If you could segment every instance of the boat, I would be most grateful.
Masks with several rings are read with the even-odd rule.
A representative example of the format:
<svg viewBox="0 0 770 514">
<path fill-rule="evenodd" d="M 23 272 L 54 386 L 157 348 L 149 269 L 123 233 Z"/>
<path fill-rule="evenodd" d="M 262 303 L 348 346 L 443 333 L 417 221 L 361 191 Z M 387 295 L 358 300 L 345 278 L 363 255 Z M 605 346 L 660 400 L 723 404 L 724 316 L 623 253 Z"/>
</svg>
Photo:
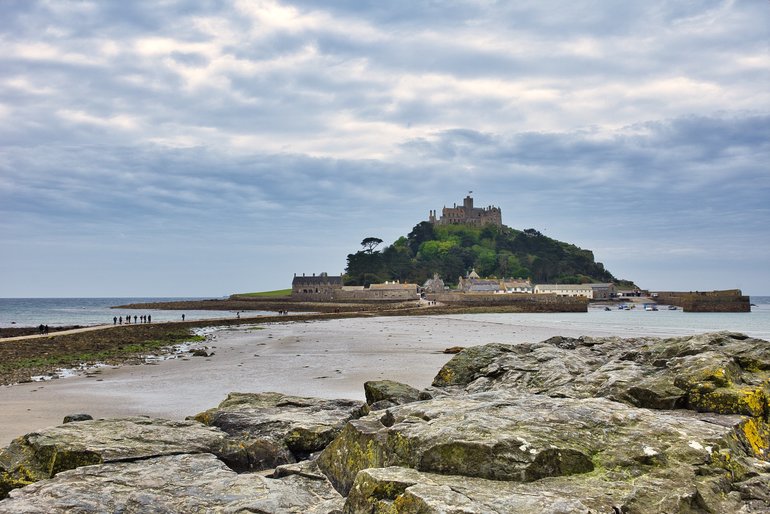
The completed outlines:
<svg viewBox="0 0 770 514">
<path fill-rule="evenodd" d="M 644 306 L 644 310 L 647 311 L 658 311 L 658 309 L 656 305 L 654 304 L 645 304 Z"/>
</svg>

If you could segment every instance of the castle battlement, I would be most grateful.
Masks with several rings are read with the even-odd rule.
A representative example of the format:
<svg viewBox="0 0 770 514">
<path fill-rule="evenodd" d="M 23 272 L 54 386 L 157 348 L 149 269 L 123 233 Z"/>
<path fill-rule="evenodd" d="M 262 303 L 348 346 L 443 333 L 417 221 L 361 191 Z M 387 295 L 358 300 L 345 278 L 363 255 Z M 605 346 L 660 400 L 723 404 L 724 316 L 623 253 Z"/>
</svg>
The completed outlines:
<svg viewBox="0 0 770 514">
<path fill-rule="evenodd" d="M 434 210 L 429 211 L 429 222 L 435 225 L 462 224 L 474 225 L 479 226 L 489 224 L 498 226 L 502 226 L 501 211 L 499 207 L 491 206 L 480 208 L 473 206 L 473 198 L 469 195 L 463 199 L 463 205 L 458 207 L 456 203 L 452 208 L 443 207 L 441 218 L 437 218 L 436 211 Z"/>
</svg>

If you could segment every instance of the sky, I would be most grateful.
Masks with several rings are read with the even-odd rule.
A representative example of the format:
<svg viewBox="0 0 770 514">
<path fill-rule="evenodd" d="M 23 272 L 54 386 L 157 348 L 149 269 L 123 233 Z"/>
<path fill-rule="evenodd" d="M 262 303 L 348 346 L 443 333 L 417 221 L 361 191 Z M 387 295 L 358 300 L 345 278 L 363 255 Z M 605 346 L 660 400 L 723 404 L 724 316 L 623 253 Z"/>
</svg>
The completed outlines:
<svg viewBox="0 0 770 514">
<path fill-rule="evenodd" d="M 770 295 L 770 4 L 764 0 L 639 1 L 351 0 L 116 1 L 2 0 L 0 39 L 0 297 L 224 296 L 233 293 L 289 288 L 294 273 L 343 273 L 347 254 L 360 250 L 364 237 L 379 237 L 389 244 L 428 217 L 429 210 L 460 204 L 470 190 L 477 206 L 500 206 L 504 224 L 517 229 L 535 228 L 550 237 L 591 250 L 612 274 L 652 290 L 742 289 L 745 294 Z"/>
</svg>

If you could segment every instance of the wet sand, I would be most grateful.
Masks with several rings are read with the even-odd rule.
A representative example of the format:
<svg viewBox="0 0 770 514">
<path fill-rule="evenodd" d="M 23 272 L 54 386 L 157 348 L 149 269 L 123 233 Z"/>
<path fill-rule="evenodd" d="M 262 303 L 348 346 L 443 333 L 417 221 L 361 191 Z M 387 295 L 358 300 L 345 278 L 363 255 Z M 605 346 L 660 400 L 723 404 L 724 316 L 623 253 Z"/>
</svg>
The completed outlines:
<svg viewBox="0 0 770 514">
<path fill-rule="evenodd" d="M 450 346 L 469 346 L 493 342 L 514 343 L 542 340 L 555 335 L 576 337 L 581 335 L 606 336 L 611 334 L 597 330 L 587 333 L 584 327 L 578 331 L 562 324 L 551 326 L 504 325 L 472 316 L 411 316 L 363 318 L 269 324 L 214 330 L 210 340 L 195 346 L 207 346 L 214 355 L 209 357 L 184 357 L 152 364 L 100 368 L 94 373 L 53 380 L 0 387 L 0 409 L 4 414 L 0 427 L 0 446 L 6 446 L 13 438 L 43 427 L 60 424 L 66 414 L 87 413 L 97 418 L 137 415 L 181 419 L 217 405 L 231 392 L 258 392 L 275 391 L 293 395 L 338 398 L 364 399 L 363 383 L 368 380 L 391 379 L 422 388 L 428 386 L 442 365 L 452 357 L 442 352 Z"/>
</svg>

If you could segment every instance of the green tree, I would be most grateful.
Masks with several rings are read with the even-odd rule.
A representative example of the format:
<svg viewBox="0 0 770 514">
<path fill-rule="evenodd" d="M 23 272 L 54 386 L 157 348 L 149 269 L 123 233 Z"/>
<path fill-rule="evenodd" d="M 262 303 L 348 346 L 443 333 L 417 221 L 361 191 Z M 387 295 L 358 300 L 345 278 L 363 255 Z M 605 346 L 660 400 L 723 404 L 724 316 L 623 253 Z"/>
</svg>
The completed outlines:
<svg viewBox="0 0 770 514">
<path fill-rule="evenodd" d="M 435 225 L 428 222 L 420 222 L 405 237 L 401 237 L 381 252 L 376 249 L 383 241 L 375 237 L 367 237 L 361 243 L 363 250 L 349 255 L 346 271 L 346 284 L 367 285 L 371 283 L 395 279 L 420 283 L 438 272 L 447 284 L 454 284 L 459 276 L 464 275 L 473 268 L 482 276 L 528 278 L 536 282 L 622 282 L 625 287 L 633 287 L 633 282 L 616 280 L 600 263 L 595 261 L 592 251 L 546 237 L 535 229 L 517 230 L 505 226 Z"/>
<path fill-rule="evenodd" d="M 416 256 L 422 243 L 426 241 L 433 240 L 435 237 L 434 227 L 432 223 L 424 221 L 415 226 L 407 236 L 407 243 L 411 251 L 413 256 Z"/>
<path fill-rule="evenodd" d="M 368 237 L 362 240 L 361 245 L 364 249 L 364 251 L 371 254 L 377 246 L 383 242 L 383 240 L 379 238 L 373 237 Z"/>
</svg>

